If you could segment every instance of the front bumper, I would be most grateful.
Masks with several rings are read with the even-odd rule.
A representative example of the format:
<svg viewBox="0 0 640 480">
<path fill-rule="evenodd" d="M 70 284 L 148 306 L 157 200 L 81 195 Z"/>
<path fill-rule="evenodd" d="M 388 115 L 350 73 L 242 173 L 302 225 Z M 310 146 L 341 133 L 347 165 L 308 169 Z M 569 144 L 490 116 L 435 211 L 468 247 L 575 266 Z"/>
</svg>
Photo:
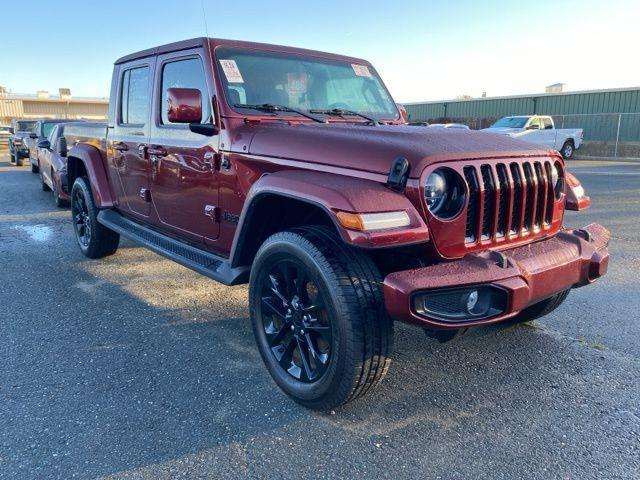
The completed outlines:
<svg viewBox="0 0 640 480">
<path fill-rule="evenodd" d="M 470 254 L 459 260 L 412 270 L 391 273 L 383 280 L 386 309 L 393 319 L 436 329 L 462 328 L 498 322 L 514 316 L 525 308 L 566 289 L 587 285 L 606 273 L 608 265 L 608 250 L 609 232 L 599 224 L 591 224 L 580 230 L 563 230 L 553 237 L 515 248 L 498 252 L 488 251 Z M 484 286 L 489 285 L 507 292 L 506 305 L 503 312 L 489 318 L 446 321 L 418 314 L 412 305 L 414 296 L 422 293 L 463 286 Z"/>
</svg>

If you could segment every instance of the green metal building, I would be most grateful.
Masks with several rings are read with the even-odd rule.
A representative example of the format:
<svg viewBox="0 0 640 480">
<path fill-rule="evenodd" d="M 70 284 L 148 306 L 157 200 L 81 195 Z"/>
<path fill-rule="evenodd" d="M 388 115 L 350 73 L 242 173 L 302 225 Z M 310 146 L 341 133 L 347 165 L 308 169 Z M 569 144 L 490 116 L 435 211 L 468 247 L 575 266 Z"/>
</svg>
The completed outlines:
<svg viewBox="0 0 640 480">
<path fill-rule="evenodd" d="M 640 87 L 633 88 L 541 94 L 518 96 L 423 102 L 405 104 L 410 122 L 428 122 L 432 123 L 455 122 L 464 123 L 475 129 L 486 128 L 502 116 L 535 114 L 552 115 L 558 128 L 583 128 L 585 141 L 611 143 L 640 142 Z"/>
</svg>

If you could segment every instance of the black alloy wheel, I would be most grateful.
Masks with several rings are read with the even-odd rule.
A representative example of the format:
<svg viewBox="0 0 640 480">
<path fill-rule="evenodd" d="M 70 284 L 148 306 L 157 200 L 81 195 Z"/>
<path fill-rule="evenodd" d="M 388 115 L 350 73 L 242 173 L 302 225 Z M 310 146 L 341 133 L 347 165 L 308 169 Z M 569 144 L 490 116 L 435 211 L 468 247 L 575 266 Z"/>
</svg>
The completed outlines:
<svg viewBox="0 0 640 480">
<path fill-rule="evenodd" d="M 261 301 L 260 314 L 267 342 L 273 355 L 282 369 L 299 382 L 310 383 L 318 381 L 327 370 L 332 352 L 332 336 L 331 321 L 326 306 L 326 300 L 316 284 L 310 278 L 309 273 L 304 265 L 295 259 L 282 259 L 272 265 L 268 272 L 263 272 L 261 280 Z"/>
<path fill-rule="evenodd" d="M 91 222 L 89 216 L 89 212 L 86 199 L 84 193 L 81 189 L 76 189 L 74 193 L 74 200 L 72 203 L 72 217 L 76 236 L 81 247 L 88 248 L 91 240 Z"/>
</svg>

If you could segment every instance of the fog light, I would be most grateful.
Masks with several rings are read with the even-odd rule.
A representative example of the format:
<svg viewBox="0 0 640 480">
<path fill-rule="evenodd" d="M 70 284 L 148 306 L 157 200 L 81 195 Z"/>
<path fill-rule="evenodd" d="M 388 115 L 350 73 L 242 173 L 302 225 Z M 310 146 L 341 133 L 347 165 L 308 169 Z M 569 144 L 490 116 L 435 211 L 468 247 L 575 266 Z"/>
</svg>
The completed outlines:
<svg viewBox="0 0 640 480">
<path fill-rule="evenodd" d="M 506 312 L 508 296 L 507 291 L 499 287 L 491 285 L 476 286 L 445 289 L 423 292 L 414 295 L 413 304 L 414 311 L 419 315 L 432 319 L 448 322 L 459 322 L 470 321 L 494 317 Z"/>
<path fill-rule="evenodd" d="M 479 291 L 475 290 L 471 292 L 470 292 L 467 298 L 467 302 L 466 304 L 468 313 L 472 313 L 474 308 L 476 305 L 478 301 L 478 292 Z"/>
</svg>

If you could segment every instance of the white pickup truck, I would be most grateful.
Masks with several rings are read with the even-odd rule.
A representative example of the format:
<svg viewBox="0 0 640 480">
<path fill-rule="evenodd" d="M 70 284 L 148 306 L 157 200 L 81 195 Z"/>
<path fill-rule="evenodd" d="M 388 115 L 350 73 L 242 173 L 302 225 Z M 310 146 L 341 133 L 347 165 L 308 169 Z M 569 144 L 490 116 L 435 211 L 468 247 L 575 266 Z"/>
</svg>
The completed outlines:
<svg viewBox="0 0 640 480">
<path fill-rule="evenodd" d="M 548 116 L 530 115 L 524 116 L 510 116 L 502 118 L 484 131 L 492 133 L 501 134 L 535 143 L 541 144 L 559 151 L 565 159 L 571 158 L 574 152 L 581 146 L 583 139 L 583 129 L 556 129 L 552 117 Z"/>
</svg>

